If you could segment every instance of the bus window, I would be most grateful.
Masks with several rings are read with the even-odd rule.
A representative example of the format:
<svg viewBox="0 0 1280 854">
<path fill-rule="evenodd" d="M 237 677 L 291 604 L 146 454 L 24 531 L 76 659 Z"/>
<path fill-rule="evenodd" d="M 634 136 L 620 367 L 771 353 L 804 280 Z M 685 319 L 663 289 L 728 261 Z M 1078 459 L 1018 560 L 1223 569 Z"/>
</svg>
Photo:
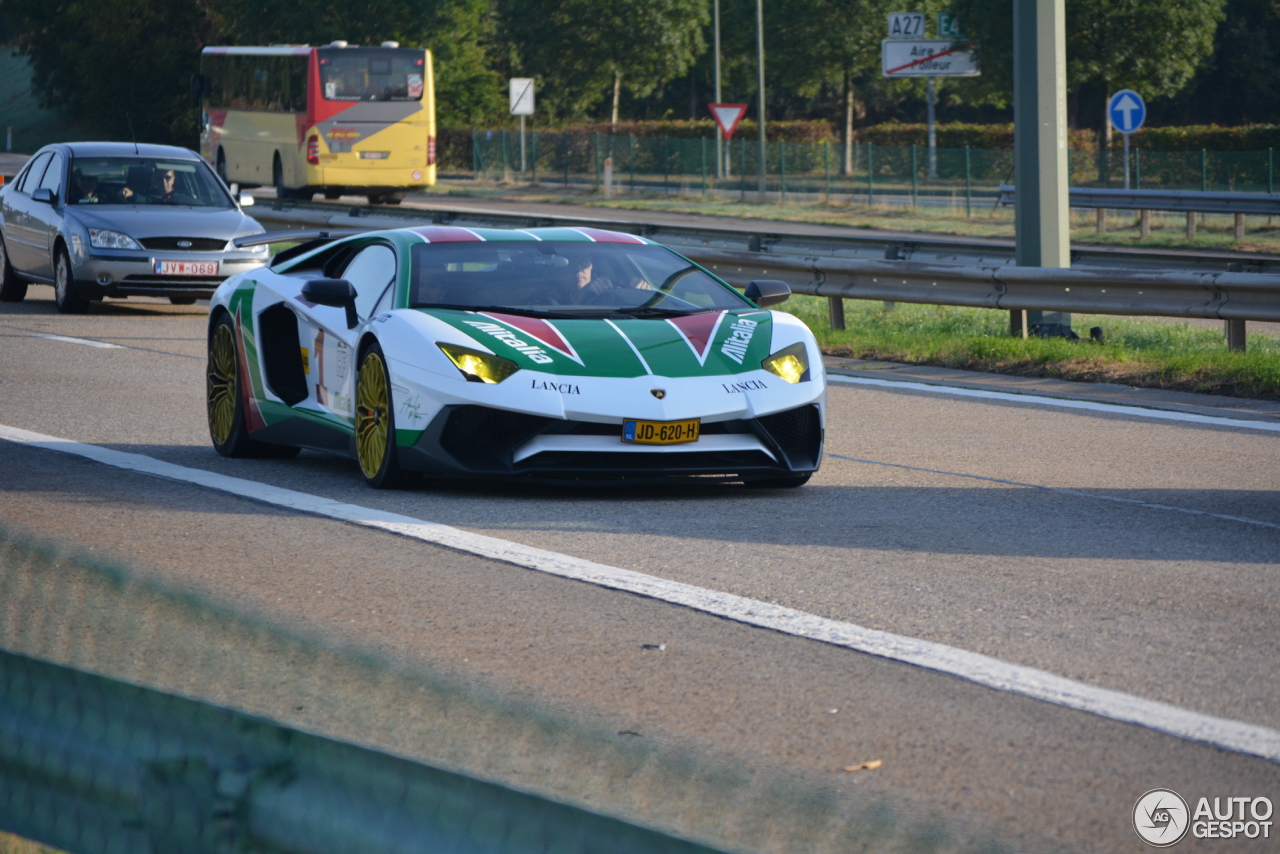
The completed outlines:
<svg viewBox="0 0 1280 854">
<path fill-rule="evenodd" d="M 421 100 L 424 88 L 424 59 L 422 50 L 402 49 L 384 49 L 339 48 L 321 51 L 319 59 L 324 99 L 334 101 L 372 101 Z"/>
</svg>

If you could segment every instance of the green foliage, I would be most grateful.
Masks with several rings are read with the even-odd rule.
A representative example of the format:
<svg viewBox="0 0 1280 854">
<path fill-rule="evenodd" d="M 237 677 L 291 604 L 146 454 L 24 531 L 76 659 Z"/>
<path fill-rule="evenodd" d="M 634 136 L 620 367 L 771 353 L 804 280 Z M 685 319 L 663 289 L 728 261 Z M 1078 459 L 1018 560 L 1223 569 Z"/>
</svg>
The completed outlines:
<svg viewBox="0 0 1280 854">
<path fill-rule="evenodd" d="M 973 148 L 988 149 L 1012 149 L 1014 140 L 1013 124 L 982 124 L 955 122 L 938 122 L 935 127 L 938 148 L 962 148 L 967 145 Z M 905 146 L 914 145 L 923 146 L 927 144 L 927 125 L 922 123 L 909 124 L 896 122 L 889 122 L 858 129 L 856 137 L 859 142 L 871 142 L 877 145 Z M 1069 132 L 1068 145 L 1072 148 L 1089 148 L 1096 146 L 1096 132 L 1074 129 Z"/>
<path fill-rule="evenodd" d="M 1145 150 L 1158 151 L 1198 151 L 1205 149 L 1212 151 L 1264 151 L 1269 148 L 1280 148 L 1280 125 L 1272 124 L 1221 127 L 1217 125 L 1143 128 L 1130 141 Z"/>
<path fill-rule="evenodd" d="M 612 89 L 617 76 L 629 92 L 644 97 L 665 81 L 683 76 L 706 47 L 702 31 L 710 19 L 708 0 L 526 0 L 498 6 L 504 32 L 509 41 L 514 75 L 538 79 L 540 111 L 553 117 L 582 115 L 601 102 Z"/>
<path fill-rule="evenodd" d="M 612 134 L 622 136 L 687 138 L 691 139 L 714 138 L 716 124 L 710 119 L 619 122 L 615 127 L 606 122 L 566 125 L 558 130 L 584 134 Z M 832 127 L 826 120 L 769 121 L 766 125 L 766 136 L 769 141 L 784 140 L 791 142 L 817 143 L 834 138 Z M 734 139 L 741 137 L 753 140 L 757 138 L 758 129 L 755 120 L 744 119 L 738 126 Z"/>
<path fill-rule="evenodd" d="M 1119 88 L 1131 88 L 1150 98 L 1173 95 L 1181 91 L 1212 52 L 1214 34 L 1222 17 L 1225 0 L 1074 0 L 1066 5 L 1067 93 L 1078 100 L 1081 125 L 1103 127 L 1106 97 Z M 979 45 L 983 72 L 982 85 L 1012 95 L 1013 0 L 957 0 L 952 4 Z"/>
</svg>

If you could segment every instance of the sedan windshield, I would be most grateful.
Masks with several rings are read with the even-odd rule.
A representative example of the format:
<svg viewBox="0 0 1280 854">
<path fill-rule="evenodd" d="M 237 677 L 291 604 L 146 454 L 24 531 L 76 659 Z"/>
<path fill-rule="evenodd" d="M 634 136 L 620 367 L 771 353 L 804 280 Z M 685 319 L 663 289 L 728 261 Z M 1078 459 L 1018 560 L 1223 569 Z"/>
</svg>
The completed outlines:
<svg viewBox="0 0 1280 854">
<path fill-rule="evenodd" d="M 464 242 L 417 245 L 413 250 L 412 306 L 472 310 L 498 310 L 559 316 L 668 315 L 747 308 L 751 305 L 734 290 L 672 252 L 658 245 L 642 244 L 532 241 L 528 242 Z"/>
<path fill-rule="evenodd" d="M 203 162 L 141 157 L 74 158 L 71 167 L 71 178 L 67 190 L 67 203 L 73 205 L 106 204 L 129 205 L 171 205 L 228 208 L 233 206 L 232 200 L 217 179 Z"/>
</svg>

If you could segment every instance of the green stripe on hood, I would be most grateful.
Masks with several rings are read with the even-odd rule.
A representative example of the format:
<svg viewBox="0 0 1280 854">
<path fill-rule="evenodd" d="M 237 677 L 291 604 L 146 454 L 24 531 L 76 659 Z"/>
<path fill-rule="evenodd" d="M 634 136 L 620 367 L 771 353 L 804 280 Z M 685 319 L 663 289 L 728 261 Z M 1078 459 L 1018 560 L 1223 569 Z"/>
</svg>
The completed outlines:
<svg viewBox="0 0 1280 854">
<path fill-rule="evenodd" d="M 712 336 L 683 335 L 676 325 L 662 318 L 566 319 L 543 320 L 535 318 L 434 309 L 421 310 L 461 331 L 486 348 L 526 369 L 568 376 L 634 377 L 649 374 L 668 377 L 722 376 L 757 370 L 768 352 L 771 336 L 770 312 L 756 309 L 700 315 L 707 328 L 716 323 Z"/>
</svg>

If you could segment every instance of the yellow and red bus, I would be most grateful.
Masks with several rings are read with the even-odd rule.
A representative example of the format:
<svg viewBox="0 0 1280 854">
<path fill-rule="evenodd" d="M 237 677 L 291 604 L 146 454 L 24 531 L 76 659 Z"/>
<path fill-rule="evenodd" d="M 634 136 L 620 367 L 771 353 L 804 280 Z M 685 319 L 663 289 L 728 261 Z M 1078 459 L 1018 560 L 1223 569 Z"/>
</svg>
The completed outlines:
<svg viewBox="0 0 1280 854">
<path fill-rule="evenodd" d="M 363 194 L 372 202 L 397 204 L 407 193 L 436 183 L 436 125 L 431 52 L 387 42 L 378 47 L 360 47 L 337 41 L 326 46 L 208 47 L 203 50 L 197 90 L 203 95 L 201 109 L 201 153 L 226 182 L 249 186 L 274 185 L 280 198 L 309 199 L 317 192 L 333 200 L 344 194 Z"/>
</svg>

